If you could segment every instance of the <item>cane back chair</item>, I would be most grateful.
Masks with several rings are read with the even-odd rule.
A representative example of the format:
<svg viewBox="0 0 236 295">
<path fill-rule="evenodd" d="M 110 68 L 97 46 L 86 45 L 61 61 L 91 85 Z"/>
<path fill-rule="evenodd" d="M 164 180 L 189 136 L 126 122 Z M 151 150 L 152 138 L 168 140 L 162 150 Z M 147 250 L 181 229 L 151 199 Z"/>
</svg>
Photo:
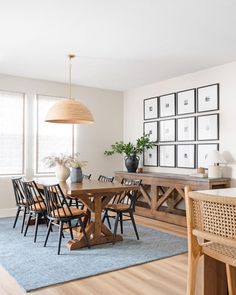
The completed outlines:
<svg viewBox="0 0 236 295">
<path fill-rule="evenodd" d="M 188 237 L 188 270 L 187 293 L 189 295 L 194 295 L 196 287 L 196 271 L 199 258 L 203 255 L 209 256 L 226 264 L 226 269 L 229 295 L 236 295 L 236 287 L 234 267 L 236 267 L 236 197 L 215 196 L 199 192 L 190 191 L 189 187 L 185 187 L 185 191 Z"/>
</svg>

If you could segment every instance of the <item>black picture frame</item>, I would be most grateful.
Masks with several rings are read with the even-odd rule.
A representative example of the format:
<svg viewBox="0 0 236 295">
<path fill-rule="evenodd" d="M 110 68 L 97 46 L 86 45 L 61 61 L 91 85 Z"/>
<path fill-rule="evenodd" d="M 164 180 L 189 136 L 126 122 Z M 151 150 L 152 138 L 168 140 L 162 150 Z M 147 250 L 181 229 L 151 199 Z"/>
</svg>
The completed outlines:
<svg viewBox="0 0 236 295">
<path fill-rule="evenodd" d="M 207 168 L 207 167 L 203 165 L 199 165 L 199 157 L 200 159 L 199 154 L 199 146 L 203 146 L 205 150 L 204 152 L 205 154 L 207 146 L 213 146 L 217 148 L 215 149 L 219 151 L 219 143 L 199 143 L 201 144 L 197 144 L 197 156 L 196 163 L 197 167 L 200 167 Z"/>
<path fill-rule="evenodd" d="M 219 83 L 213 83 L 215 84 L 210 84 L 205 86 L 199 87 L 197 89 L 197 112 L 200 113 L 215 111 L 219 110 L 219 104 L 220 88 Z M 206 101 L 206 108 L 201 110 L 202 106 L 199 105 L 203 103 L 202 101 L 200 104 L 200 100 L 203 100 L 205 95 L 205 100 L 208 99 L 208 101 Z M 215 107 L 212 107 L 208 106 L 207 108 L 207 103 L 211 102 L 210 101 L 210 96 L 213 95 L 213 100 Z M 206 93 L 201 94 L 201 93 L 199 92 L 203 90 L 205 90 Z M 210 93 L 214 90 L 215 87 L 215 93 L 214 95 Z M 209 95 L 207 95 L 207 90 L 209 93 Z"/>
<path fill-rule="evenodd" d="M 144 150 L 143 155 L 143 166 L 148 167 L 158 167 L 158 147 L 156 144 L 152 149 Z M 147 153 L 151 154 L 150 153 L 155 156 L 156 156 L 156 160 L 154 157 L 153 163 L 148 164 L 145 159 L 146 159 L 146 153 Z"/>
<path fill-rule="evenodd" d="M 177 144 L 176 153 L 177 164 L 176 165 L 177 168 L 191 169 L 195 169 L 196 167 L 196 144 L 191 144 L 191 143 L 189 144 Z M 193 165 L 186 166 L 182 165 L 180 165 L 179 152 L 180 147 L 192 147 L 193 149 L 193 160 L 192 158 Z M 187 151 L 186 152 L 187 154 Z"/>
<path fill-rule="evenodd" d="M 176 93 L 170 93 L 168 94 L 167 94 L 159 96 L 159 108 L 158 106 L 159 112 L 159 118 L 168 118 L 172 117 L 176 115 Z M 161 114 L 162 110 L 162 104 L 169 104 L 171 103 L 173 104 L 172 111 L 170 114 L 166 114 L 166 115 Z M 163 101 L 168 98 L 168 96 L 170 100 L 173 100 L 168 102 Z"/>
<path fill-rule="evenodd" d="M 164 120 L 160 120 L 158 126 L 159 124 L 159 142 L 162 143 L 175 142 L 176 140 L 176 119 L 166 119 Z M 163 140 L 162 137 L 162 131 L 161 133 L 162 124 L 169 122 L 172 122 L 172 120 L 174 125 L 173 128 L 172 133 L 174 133 L 173 137 L 171 137 L 173 138 L 169 140 L 167 139 L 168 140 Z"/>
<path fill-rule="evenodd" d="M 176 137 L 178 142 L 184 142 L 195 141 L 196 139 L 196 117 L 194 116 L 188 116 L 190 117 L 185 117 L 177 118 L 176 121 Z M 188 120 L 186 119 L 192 119 L 192 120 L 194 124 L 192 131 L 193 131 L 193 136 L 191 138 L 183 139 L 180 138 L 180 129 L 179 131 L 180 121 Z"/>
<path fill-rule="evenodd" d="M 146 126 L 150 125 L 154 125 L 152 126 L 156 129 L 156 133 L 155 130 L 151 133 L 154 134 L 155 132 L 156 137 L 155 135 L 154 139 L 152 135 L 149 136 L 151 137 L 149 137 L 151 141 L 157 142 L 159 137 L 159 134 L 158 121 L 145 121 L 143 124 L 143 133 L 144 135 L 147 134 L 146 131 Z"/>
<path fill-rule="evenodd" d="M 177 92 L 176 97 L 176 115 L 185 115 L 192 114 L 196 113 L 196 88 L 190 88 L 192 89 L 188 89 L 181 91 Z M 180 101 L 181 97 L 179 96 L 181 95 L 189 93 L 190 92 L 192 92 L 192 94 L 189 94 L 189 98 L 192 106 L 192 111 L 187 111 L 187 107 L 186 110 L 186 111 L 179 112 L 179 107 L 183 104 Z M 187 97 L 185 99 L 187 99 L 188 95 Z M 186 103 L 185 101 L 184 104 Z M 181 98 L 183 99 L 185 98 Z"/>
<path fill-rule="evenodd" d="M 209 114 L 205 115 L 197 116 L 197 140 L 200 141 L 214 141 L 219 140 L 219 122 L 220 118 L 218 113 L 213 113 L 215 114 Z M 208 117 L 216 117 L 216 124 L 214 128 L 216 128 L 216 136 L 214 137 L 208 137 L 200 136 L 200 132 L 202 132 L 203 128 L 202 129 L 199 122 L 201 118 L 206 118 Z M 210 128 L 209 126 L 208 128 Z"/>
<path fill-rule="evenodd" d="M 159 118 L 158 117 L 158 108 L 159 106 L 158 101 L 158 97 L 150 97 L 152 98 L 147 98 L 143 100 L 143 117 L 145 121 L 147 120 L 151 120 Z M 154 110 L 148 112 L 148 108 L 149 108 L 152 107 L 153 109 Z M 153 111 L 153 116 L 151 116 L 151 112 Z"/>
<path fill-rule="evenodd" d="M 163 145 L 159 145 L 158 152 L 158 163 L 159 167 L 175 168 L 176 166 L 176 145 L 174 144 L 161 144 Z M 162 165 L 161 162 L 161 148 L 163 148 L 164 147 L 172 147 L 174 148 L 173 153 L 174 160 L 172 161 L 174 162 L 173 165 Z"/>
</svg>

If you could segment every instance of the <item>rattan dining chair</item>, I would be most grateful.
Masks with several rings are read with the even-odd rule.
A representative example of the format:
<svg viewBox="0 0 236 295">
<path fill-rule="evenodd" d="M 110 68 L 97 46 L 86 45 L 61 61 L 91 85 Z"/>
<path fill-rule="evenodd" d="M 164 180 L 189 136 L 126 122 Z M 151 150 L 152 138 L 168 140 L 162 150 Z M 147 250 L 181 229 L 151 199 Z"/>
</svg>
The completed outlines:
<svg viewBox="0 0 236 295">
<path fill-rule="evenodd" d="M 44 186 L 44 192 L 46 199 L 47 217 L 49 221 L 44 246 L 45 248 L 51 231 L 52 225 L 58 226 L 59 228 L 58 254 L 59 256 L 61 245 L 61 241 L 63 234 L 63 230 L 69 229 L 72 240 L 73 238 L 73 228 L 78 226 L 77 224 L 73 225 L 71 220 L 76 220 L 80 226 L 85 240 L 87 243 L 89 249 L 90 247 L 89 242 L 82 220 L 82 218 L 86 216 L 86 212 L 80 209 L 68 206 L 67 200 L 59 184 L 54 185 Z"/>
<path fill-rule="evenodd" d="M 137 186 L 137 190 L 133 190 L 127 191 L 121 194 L 118 194 L 113 198 L 111 203 L 106 206 L 102 221 L 104 222 L 106 219 L 110 228 L 111 228 L 110 223 L 110 218 L 115 218 L 114 232 L 113 233 L 115 237 L 116 235 L 119 221 L 120 223 L 121 234 L 123 234 L 123 222 L 131 220 L 137 238 L 139 241 L 139 237 L 134 217 L 135 208 L 137 196 L 142 180 L 135 180 L 131 179 L 123 178 L 121 182 L 124 185 Z M 109 214 L 110 212 L 115 213 L 115 216 Z"/>
<path fill-rule="evenodd" d="M 26 214 L 28 213 L 27 208 L 26 198 L 22 182 L 22 177 L 15 177 L 11 179 L 13 187 L 17 210 L 15 218 L 13 225 L 13 228 L 15 228 L 17 223 L 20 212 L 23 211 L 23 215 L 21 229 L 21 233 L 23 233 Z"/>
<path fill-rule="evenodd" d="M 35 219 L 34 240 L 34 242 L 36 242 L 38 229 L 39 221 L 39 219 L 43 217 L 47 222 L 46 215 L 46 206 L 43 195 L 39 190 L 35 182 L 36 181 L 22 181 L 26 198 L 26 201 L 29 214 L 24 234 L 24 236 L 26 236 L 31 219 L 33 216 Z"/>
<path fill-rule="evenodd" d="M 187 291 L 187 295 L 194 295 L 196 287 L 196 274 L 199 258 L 203 255 L 209 256 L 226 264 L 226 269 L 229 295 L 236 295 L 236 282 L 234 268 L 236 265 L 236 198 L 220 196 L 215 196 L 203 193 L 191 191 L 189 187 L 185 187 L 186 208 L 187 220 L 188 242 L 188 270 Z"/>
</svg>

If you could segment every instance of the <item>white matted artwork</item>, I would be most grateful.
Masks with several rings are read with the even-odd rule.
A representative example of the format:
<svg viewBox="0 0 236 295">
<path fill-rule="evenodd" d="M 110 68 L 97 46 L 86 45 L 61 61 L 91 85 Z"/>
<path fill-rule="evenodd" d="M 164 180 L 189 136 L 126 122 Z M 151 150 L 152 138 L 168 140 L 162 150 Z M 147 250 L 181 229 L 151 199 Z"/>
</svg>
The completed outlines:
<svg viewBox="0 0 236 295">
<path fill-rule="evenodd" d="M 175 141 L 175 134 L 176 130 L 175 125 L 175 119 L 170 119 L 172 120 L 165 120 L 159 121 L 159 138 L 160 142 L 166 142 Z"/>
<path fill-rule="evenodd" d="M 159 97 L 159 101 L 160 117 L 165 117 L 174 116 L 176 112 L 176 106 L 175 93 L 170 94 L 164 95 Z"/>
<path fill-rule="evenodd" d="M 153 98 L 144 99 L 144 120 L 152 119 L 156 119 L 158 116 L 158 108 L 157 97 L 153 97 Z"/>
<path fill-rule="evenodd" d="M 180 168 L 195 168 L 195 144 L 186 144 L 182 145 L 177 145 L 177 167 Z"/>
<path fill-rule="evenodd" d="M 196 89 L 188 89 L 190 90 L 181 91 L 177 93 L 177 115 L 181 115 L 195 113 L 196 109 Z"/>
<path fill-rule="evenodd" d="M 160 145 L 159 148 L 159 166 L 162 167 L 175 167 L 175 145 Z"/>
<path fill-rule="evenodd" d="M 158 164 L 157 150 L 157 146 L 155 146 L 151 149 L 145 150 L 144 152 L 143 161 L 143 165 L 146 166 L 155 166 L 155 168 Z"/>
<path fill-rule="evenodd" d="M 158 130 L 157 125 L 158 127 L 158 122 L 156 121 L 154 122 L 144 122 L 144 134 L 149 134 L 149 136 L 150 140 L 156 142 L 158 138 Z"/>
<path fill-rule="evenodd" d="M 188 118 L 183 118 L 177 119 L 177 137 L 178 141 L 194 141 L 195 139 L 195 117 L 186 117 Z"/>
<path fill-rule="evenodd" d="M 199 141 L 206 140 L 218 140 L 219 138 L 219 114 L 213 114 L 211 115 L 207 115 L 199 116 L 197 117 L 198 123 L 198 139 Z"/>
<path fill-rule="evenodd" d="M 207 144 L 203 143 L 205 144 L 198 144 L 197 147 L 197 167 L 200 167 L 207 168 L 207 164 L 206 160 L 207 156 L 211 151 L 215 150 L 219 150 L 219 144 L 215 143 L 210 144 L 206 143 Z"/>
<path fill-rule="evenodd" d="M 214 84 L 212 85 L 205 86 L 203 87 L 199 87 L 197 90 L 197 104 L 198 106 L 197 111 L 199 112 L 203 112 L 217 110 L 219 109 L 219 84 Z"/>
</svg>

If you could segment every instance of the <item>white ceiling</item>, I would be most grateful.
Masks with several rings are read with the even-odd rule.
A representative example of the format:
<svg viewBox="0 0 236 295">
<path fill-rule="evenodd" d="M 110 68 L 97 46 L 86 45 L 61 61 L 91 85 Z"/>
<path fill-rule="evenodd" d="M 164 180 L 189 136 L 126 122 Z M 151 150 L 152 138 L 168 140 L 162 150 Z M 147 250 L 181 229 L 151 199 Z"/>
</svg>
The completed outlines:
<svg viewBox="0 0 236 295">
<path fill-rule="evenodd" d="M 120 90 L 125 90 L 172 77 L 236 60 L 236 0 L 230 0 L 67 0 L 0 0 L 0 73 L 55 81 L 66 82 L 68 77 L 66 54 L 71 52 L 77 54 L 78 58 L 73 61 L 73 83 L 88 86 Z"/>
</svg>

